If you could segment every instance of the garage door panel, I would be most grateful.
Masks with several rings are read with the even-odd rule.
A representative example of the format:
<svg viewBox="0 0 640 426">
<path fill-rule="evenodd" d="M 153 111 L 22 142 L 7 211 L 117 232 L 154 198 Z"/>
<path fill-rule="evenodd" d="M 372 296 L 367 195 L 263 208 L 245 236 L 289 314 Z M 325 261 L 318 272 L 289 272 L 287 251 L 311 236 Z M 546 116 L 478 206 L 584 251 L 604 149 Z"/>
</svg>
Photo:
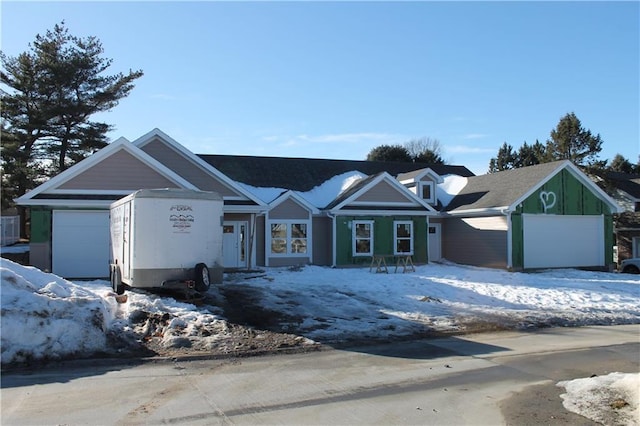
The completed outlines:
<svg viewBox="0 0 640 426">
<path fill-rule="evenodd" d="M 100 278 L 109 276 L 109 211 L 53 211 L 52 262 L 52 273 L 68 278 Z"/>
<path fill-rule="evenodd" d="M 581 267 L 604 266 L 604 221 L 602 216 L 554 215 L 523 215 L 524 245 L 524 268 L 566 267 Z"/>
</svg>

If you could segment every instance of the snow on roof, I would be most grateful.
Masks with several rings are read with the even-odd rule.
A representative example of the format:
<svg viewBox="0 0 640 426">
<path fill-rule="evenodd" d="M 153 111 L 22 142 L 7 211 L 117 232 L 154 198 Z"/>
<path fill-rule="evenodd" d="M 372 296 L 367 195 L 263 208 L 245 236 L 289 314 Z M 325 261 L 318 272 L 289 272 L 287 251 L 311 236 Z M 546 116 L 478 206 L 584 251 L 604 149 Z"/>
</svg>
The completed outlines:
<svg viewBox="0 0 640 426">
<path fill-rule="evenodd" d="M 307 192 L 301 193 L 299 194 L 302 196 L 313 205 L 319 208 L 325 207 L 353 184 L 362 179 L 368 176 L 358 171 L 351 171 L 336 176 L 324 182 L 320 185 Z"/>
<path fill-rule="evenodd" d="M 315 187 L 309 191 L 305 192 L 294 191 L 312 205 L 318 208 L 322 208 L 326 206 L 354 183 L 368 176 L 358 171 L 351 171 L 336 176 Z M 241 186 L 266 203 L 269 203 L 288 190 L 284 188 L 262 187 L 256 187 L 239 182 L 236 183 Z"/>
<path fill-rule="evenodd" d="M 468 178 L 453 174 L 443 176 L 443 183 L 437 185 L 436 194 L 438 200 L 442 203 L 443 207 L 446 207 L 451 201 L 467 184 Z"/>
</svg>

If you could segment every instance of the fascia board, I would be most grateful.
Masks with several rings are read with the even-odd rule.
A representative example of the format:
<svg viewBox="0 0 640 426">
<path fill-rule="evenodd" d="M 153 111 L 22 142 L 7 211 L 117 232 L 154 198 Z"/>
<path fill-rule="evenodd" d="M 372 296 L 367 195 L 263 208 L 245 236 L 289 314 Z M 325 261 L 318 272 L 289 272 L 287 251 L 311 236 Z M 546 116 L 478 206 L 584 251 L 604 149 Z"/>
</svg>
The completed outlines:
<svg viewBox="0 0 640 426">
<path fill-rule="evenodd" d="M 34 200 L 30 200 L 28 204 L 25 203 L 21 205 L 34 206 L 60 207 L 69 208 L 103 208 L 108 209 L 112 203 L 117 200 L 56 200 L 36 199 Z M 130 194 L 123 194 L 123 198 L 124 197 Z"/>
<path fill-rule="evenodd" d="M 47 194 L 73 195 L 84 195 L 88 194 L 93 195 L 117 195 L 128 194 L 132 192 L 129 190 L 90 190 L 92 191 L 74 189 L 70 190 L 53 189 L 47 192 Z"/>
<path fill-rule="evenodd" d="M 334 209 L 328 211 L 329 214 L 337 216 L 346 216 L 344 215 L 353 216 L 396 216 L 400 215 L 411 216 L 435 216 L 436 214 L 426 211 L 404 210 L 337 210 L 332 210 Z"/>
<path fill-rule="evenodd" d="M 227 205 L 223 205 L 223 213 L 251 213 L 262 214 L 267 212 L 266 206 L 249 206 Z"/>
<path fill-rule="evenodd" d="M 503 207 L 498 207 L 478 209 L 472 209 L 439 213 L 443 217 L 476 216 L 486 216 L 507 215 L 514 210 L 510 206 L 501 206 Z"/>
<path fill-rule="evenodd" d="M 156 128 L 137 139 L 132 143 L 140 148 L 154 139 L 154 137 L 159 137 L 172 148 L 203 170 L 207 173 L 213 176 L 232 188 L 239 193 L 243 195 L 248 199 L 262 206 L 267 205 L 253 194 L 242 187 L 236 182 L 203 160 L 174 139 L 159 129 Z"/>
</svg>

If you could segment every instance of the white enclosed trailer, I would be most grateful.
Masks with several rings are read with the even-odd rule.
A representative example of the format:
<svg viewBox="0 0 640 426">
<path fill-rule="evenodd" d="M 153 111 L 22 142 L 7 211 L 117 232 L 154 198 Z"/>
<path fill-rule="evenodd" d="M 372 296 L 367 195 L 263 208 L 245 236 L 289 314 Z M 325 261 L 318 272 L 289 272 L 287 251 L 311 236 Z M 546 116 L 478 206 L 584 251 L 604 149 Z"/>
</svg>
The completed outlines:
<svg viewBox="0 0 640 426">
<path fill-rule="evenodd" d="M 222 228 L 223 218 L 223 199 L 218 193 L 180 189 L 142 189 L 111 204 L 110 209 L 110 233 L 111 249 L 110 272 L 111 285 L 117 294 L 122 294 L 126 287 L 139 288 L 193 289 L 202 292 L 207 291 L 211 283 L 221 283 L 223 276 Z"/>
</svg>

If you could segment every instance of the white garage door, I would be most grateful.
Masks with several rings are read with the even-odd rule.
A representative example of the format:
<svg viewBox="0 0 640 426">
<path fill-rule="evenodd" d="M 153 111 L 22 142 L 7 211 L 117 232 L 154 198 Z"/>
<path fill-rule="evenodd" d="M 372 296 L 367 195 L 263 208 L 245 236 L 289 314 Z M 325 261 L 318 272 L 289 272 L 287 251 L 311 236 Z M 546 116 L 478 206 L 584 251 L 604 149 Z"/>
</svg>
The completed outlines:
<svg viewBox="0 0 640 426">
<path fill-rule="evenodd" d="M 109 277 L 109 211 L 59 211 L 53 211 L 52 256 L 52 273 L 67 278 L 96 278 Z"/>
<path fill-rule="evenodd" d="M 524 268 L 604 266 L 604 221 L 602 216 L 575 216 L 537 215 L 523 214 L 524 242 Z"/>
</svg>

